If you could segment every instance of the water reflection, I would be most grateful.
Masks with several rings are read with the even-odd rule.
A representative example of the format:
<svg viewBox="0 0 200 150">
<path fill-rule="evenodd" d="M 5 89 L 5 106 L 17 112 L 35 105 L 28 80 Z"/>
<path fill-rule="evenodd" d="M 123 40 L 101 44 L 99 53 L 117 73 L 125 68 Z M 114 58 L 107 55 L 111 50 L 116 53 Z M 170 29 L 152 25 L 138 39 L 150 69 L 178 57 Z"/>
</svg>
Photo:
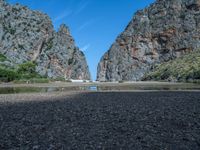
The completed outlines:
<svg viewBox="0 0 200 150">
<path fill-rule="evenodd" d="M 158 85 L 150 84 L 137 84 L 119 85 L 107 85 L 101 84 L 99 85 L 91 85 L 77 86 L 59 87 L 0 87 L 0 94 L 9 94 L 26 93 L 51 92 L 56 92 L 63 91 L 61 92 L 70 91 L 94 91 L 92 92 L 101 91 L 128 91 L 147 90 L 200 90 L 200 85 L 196 84 L 170 84 L 162 85 L 156 84 Z"/>
<path fill-rule="evenodd" d="M 98 87 L 96 86 L 89 86 L 88 89 L 90 91 L 98 91 Z"/>
</svg>

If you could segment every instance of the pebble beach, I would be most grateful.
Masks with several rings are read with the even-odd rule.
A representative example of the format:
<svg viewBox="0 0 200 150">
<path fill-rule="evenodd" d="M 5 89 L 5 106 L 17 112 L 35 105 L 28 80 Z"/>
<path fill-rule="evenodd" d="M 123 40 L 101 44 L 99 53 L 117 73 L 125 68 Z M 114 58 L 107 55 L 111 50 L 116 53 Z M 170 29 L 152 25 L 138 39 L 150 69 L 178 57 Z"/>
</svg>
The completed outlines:
<svg viewBox="0 0 200 150">
<path fill-rule="evenodd" d="M 0 149 L 48 149 L 136 149 L 195 149 L 200 149 L 200 92 L 176 92 L 165 91 L 161 92 L 67 92 L 27 94 L 16 94 L 0 95 Z"/>
</svg>

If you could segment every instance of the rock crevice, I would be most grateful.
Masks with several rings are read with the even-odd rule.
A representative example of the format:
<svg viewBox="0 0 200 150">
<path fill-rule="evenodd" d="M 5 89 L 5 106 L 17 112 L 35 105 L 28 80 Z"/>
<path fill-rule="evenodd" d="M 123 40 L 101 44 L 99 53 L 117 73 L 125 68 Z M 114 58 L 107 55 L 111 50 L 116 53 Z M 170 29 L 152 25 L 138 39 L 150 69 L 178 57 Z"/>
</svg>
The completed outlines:
<svg viewBox="0 0 200 150">
<path fill-rule="evenodd" d="M 6 56 L 11 62 L 12 66 L 24 63 L 28 61 L 33 61 L 37 64 L 36 69 L 39 74 L 51 78 L 60 78 L 75 79 L 88 80 L 90 79 L 90 75 L 87 63 L 84 55 L 75 45 L 74 40 L 70 34 L 69 28 L 65 24 L 61 25 L 58 32 L 55 31 L 53 27 L 52 22 L 48 15 L 42 13 L 38 11 L 31 10 L 25 6 L 21 6 L 20 4 L 12 5 L 9 4 L 3 0 L 0 0 L 0 53 Z M 74 61 L 69 64 L 72 59 Z"/>
<path fill-rule="evenodd" d="M 157 0 L 155 3 L 144 9 L 137 12 L 126 28 L 124 32 L 119 35 L 114 43 L 101 59 L 98 66 L 97 80 L 102 81 L 119 81 L 123 80 L 136 81 L 141 80 L 145 74 L 152 70 L 153 66 L 179 57 L 190 52 L 197 50 L 200 46 L 200 0 Z"/>
</svg>

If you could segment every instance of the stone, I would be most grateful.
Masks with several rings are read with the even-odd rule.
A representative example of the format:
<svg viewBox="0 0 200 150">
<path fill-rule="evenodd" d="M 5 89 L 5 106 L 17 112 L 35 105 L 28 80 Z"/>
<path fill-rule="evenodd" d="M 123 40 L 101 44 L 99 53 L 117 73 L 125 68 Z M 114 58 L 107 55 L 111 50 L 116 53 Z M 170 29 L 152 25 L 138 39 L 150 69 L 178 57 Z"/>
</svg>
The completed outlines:
<svg viewBox="0 0 200 150">
<path fill-rule="evenodd" d="M 140 81 L 146 73 L 150 72 L 155 65 L 174 59 L 191 52 L 200 49 L 200 0 L 158 0 L 146 8 L 137 12 L 126 28 L 124 32 L 119 35 L 116 40 L 108 51 L 104 55 L 101 59 L 98 66 L 97 73 L 97 81 L 119 81 L 123 80 L 130 81 Z"/>
<path fill-rule="evenodd" d="M 59 78 L 74 79 L 89 80 L 90 76 L 89 69 L 84 55 L 79 48 L 76 47 L 75 42 L 73 38 L 70 34 L 69 28 L 66 25 L 62 24 L 57 33 L 53 27 L 52 22 L 48 15 L 38 11 L 34 11 L 25 6 L 18 4 L 14 5 L 10 5 L 6 2 L 4 0 L 0 0 L 0 53 L 6 56 L 11 62 L 13 66 L 30 61 L 34 61 L 37 65 L 36 69 L 39 74 L 51 78 Z M 71 61 L 71 63 L 67 62 Z"/>
</svg>

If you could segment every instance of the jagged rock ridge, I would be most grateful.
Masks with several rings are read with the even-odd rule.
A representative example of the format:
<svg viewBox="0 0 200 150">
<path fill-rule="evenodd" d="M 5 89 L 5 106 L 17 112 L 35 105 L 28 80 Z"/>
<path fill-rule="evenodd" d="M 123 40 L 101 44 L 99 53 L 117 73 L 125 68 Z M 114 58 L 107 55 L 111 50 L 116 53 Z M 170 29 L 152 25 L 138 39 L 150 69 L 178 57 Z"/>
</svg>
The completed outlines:
<svg viewBox="0 0 200 150">
<path fill-rule="evenodd" d="M 116 41 L 101 59 L 98 68 L 97 80 L 102 81 L 109 81 L 132 80 L 141 80 L 145 74 L 153 69 L 155 64 L 157 64 L 174 59 L 183 55 L 189 52 L 195 51 L 200 48 L 200 0 L 157 0 L 156 2 L 143 10 L 138 11 L 133 18 L 123 33 L 117 37 Z"/>
<path fill-rule="evenodd" d="M 74 40 L 70 34 L 68 27 L 65 25 L 61 25 L 58 32 L 55 31 L 49 16 L 38 11 L 29 10 L 26 6 L 22 6 L 18 4 L 14 5 L 10 5 L 6 2 L 4 0 L 0 0 L 0 53 L 4 55 L 9 58 L 10 62 L 2 62 L 7 64 L 6 65 L 15 67 L 15 65 L 23 63 L 28 61 L 32 61 L 36 62 L 37 66 L 37 72 L 42 75 L 52 78 L 64 77 L 70 79 L 90 79 L 90 75 L 87 63 L 84 55 L 75 45 Z"/>
</svg>

